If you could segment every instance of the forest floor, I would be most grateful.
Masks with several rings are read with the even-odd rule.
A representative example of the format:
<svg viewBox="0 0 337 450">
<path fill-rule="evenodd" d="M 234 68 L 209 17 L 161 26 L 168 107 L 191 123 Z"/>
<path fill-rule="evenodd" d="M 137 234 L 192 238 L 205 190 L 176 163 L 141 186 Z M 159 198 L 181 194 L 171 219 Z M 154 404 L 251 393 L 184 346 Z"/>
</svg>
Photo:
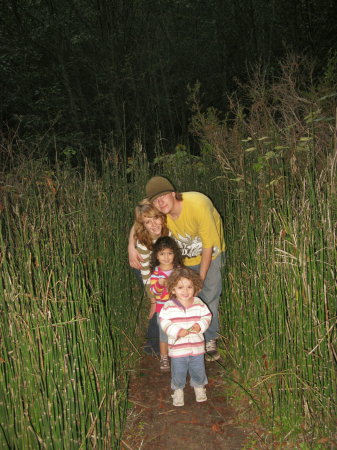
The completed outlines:
<svg viewBox="0 0 337 450">
<path fill-rule="evenodd" d="M 144 354 L 139 361 L 139 366 L 132 375 L 129 390 L 129 401 L 131 405 L 129 409 L 126 428 L 122 441 L 121 450 L 167 450 L 183 448 L 187 450 L 202 449 L 212 450 L 260 449 L 272 448 L 263 443 L 262 437 L 263 431 L 258 426 L 258 420 L 248 398 L 242 398 L 237 402 L 230 401 L 230 389 L 223 377 L 225 362 L 206 362 L 206 370 L 209 382 L 207 386 L 207 401 L 202 403 L 196 403 L 193 389 L 187 384 L 184 390 L 185 396 L 185 405 L 181 407 L 174 407 L 172 403 L 170 383 L 170 373 L 160 373 L 158 357 Z M 244 419 L 249 417 L 249 423 Z"/>
</svg>

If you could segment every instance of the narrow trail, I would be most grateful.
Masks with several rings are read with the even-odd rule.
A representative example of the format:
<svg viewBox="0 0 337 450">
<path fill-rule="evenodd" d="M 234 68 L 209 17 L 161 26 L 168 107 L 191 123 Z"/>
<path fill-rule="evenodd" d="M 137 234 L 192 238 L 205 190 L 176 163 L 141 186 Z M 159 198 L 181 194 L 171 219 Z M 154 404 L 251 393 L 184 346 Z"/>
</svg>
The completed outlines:
<svg viewBox="0 0 337 450">
<path fill-rule="evenodd" d="M 170 384 L 170 373 L 160 373 L 158 358 L 147 355 L 143 355 L 138 370 L 133 374 L 129 389 L 129 399 L 133 406 L 129 411 L 126 429 L 121 447 L 122 450 L 150 450 L 154 449 L 167 450 L 184 448 L 186 450 L 203 449 L 232 450 L 253 448 L 249 445 L 251 431 L 242 426 L 237 426 L 237 413 L 228 403 L 225 396 L 225 386 L 221 374 L 223 368 L 217 362 L 206 362 L 206 370 L 209 382 L 207 389 L 208 401 L 201 403 L 196 403 L 193 389 L 188 385 L 184 388 L 185 398 L 185 407 L 173 407 L 172 402 Z"/>
</svg>

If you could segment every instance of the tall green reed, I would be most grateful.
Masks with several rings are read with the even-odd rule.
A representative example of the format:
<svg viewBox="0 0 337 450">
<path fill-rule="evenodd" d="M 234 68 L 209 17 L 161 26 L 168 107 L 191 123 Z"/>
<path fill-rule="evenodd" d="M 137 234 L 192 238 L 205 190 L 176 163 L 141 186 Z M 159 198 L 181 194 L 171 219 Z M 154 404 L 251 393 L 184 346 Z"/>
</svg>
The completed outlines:
<svg viewBox="0 0 337 450">
<path fill-rule="evenodd" d="M 202 149 L 217 161 L 223 175 L 217 178 L 216 202 L 224 217 L 227 254 L 225 285 L 222 306 L 222 329 L 228 352 L 246 390 L 264 402 L 263 409 L 288 437 L 299 430 L 306 430 L 311 437 L 335 432 L 333 419 L 336 414 L 336 227 L 337 218 L 336 197 L 336 170 L 337 150 L 335 132 L 335 83 L 322 83 L 314 86 L 307 60 L 291 56 L 280 64 L 280 71 L 277 78 L 262 70 L 251 74 L 251 80 L 244 88 L 244 97 L 250 99 L 250 105 L 244 104 L 234 93 L 229 99 L 230 114 L 222 117 L 213 107 L 202 111 L 198 84 L 191 92 L 190 100 L 192 109 L 191 130 L 200 141 Z"/>
<path fill-rule="evenodd" d="M 308 169 L 301 184 L 290 177 L 282 177 L 278 183 L 271 184 L 276 175 L 266 164 L 263 168 L 263 173 L 248 169 L 251 181 L 241 190 L 235 189 L 240 198 L 227 213 L 227 232 L 229 252 L 228 265 L 228 295 L 224 297 L 223 317 L 224 333 L 229 335 L 230 353 L 252 393 L 264 390 L 268 399 L 269 411 L 275 425 L 288 420 L 288 425 L 298 430 L 300 426 L 323 433 L 328 429 L 332 430 L 333 418 L 336 413 L 336 261 L 336 228 L 337 214 L 335 200 L 336 177 L 331 170 L 333 156 L 319 176 Z"/>
<path fill-rule="evenodd" d="M 36 169 L 36 162 L 21 168 L 4 187 L 3 206 L 0 235 L 1 267 L 0 287 L 1 305 L 1 386 L 0 441 L 2 447 L 15 448 L 117 448 L 125 420 L 127 401 L 128 370 L 132 367 L 137 350 L 138 324 L 142 314 L 141 294 L 131 278 L 126 258 L 127 231 L 130 226 L 130 211 L 135 201 L 129 193 L 125 170 L 118 161 L 106 161 L 101 178 L 88 165 L 81 175 L 72 169 L 52 170 L 42 165 Z"/>
</svg>

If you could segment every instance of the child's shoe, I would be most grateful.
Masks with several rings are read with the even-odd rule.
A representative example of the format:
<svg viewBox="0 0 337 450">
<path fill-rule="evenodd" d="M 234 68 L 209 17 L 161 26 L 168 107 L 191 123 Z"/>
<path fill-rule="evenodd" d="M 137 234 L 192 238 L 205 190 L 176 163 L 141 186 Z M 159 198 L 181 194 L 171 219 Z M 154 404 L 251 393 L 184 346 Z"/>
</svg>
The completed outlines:
<svg viewBox="0 0 337 450">
<path fill-rule="evenodd" d="M 173 400 L 173 405 L 176 406 L 184 406 L 184 393 L 183 389 L 178 389 L 176 390 L 175 390 L 172 396 Z"/>
<path fill-rule="evenodd" d="M 197 386 L 199 387 L 194 387 L 195 395 L 197 403 L 198 402 L 202 402 L 207 401 L 207 399 L 206 390 L 204 386 Z"/>
<path fill-rule="evenodd" d="M 163 356 L 161 356 L 160 363 L 160 370 L 163 371 L 170 371 L 170 368 L 169 359 L 167 355 Z"/>
</svg>

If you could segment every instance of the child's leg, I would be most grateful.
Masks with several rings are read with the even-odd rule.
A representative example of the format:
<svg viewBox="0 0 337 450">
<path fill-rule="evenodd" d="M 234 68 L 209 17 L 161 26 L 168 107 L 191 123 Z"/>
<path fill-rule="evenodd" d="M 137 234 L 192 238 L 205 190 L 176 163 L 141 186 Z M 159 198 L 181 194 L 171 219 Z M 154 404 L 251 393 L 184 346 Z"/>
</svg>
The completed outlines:
<svg viewBox="0 0 337 450">
<path fill-rule="evenodd" d="M 168 354 L 168 344 L 164 342 L 160 342 L 160 356 L 161 354 L 160 363 L 160 370 L 163 371 L 170 371 L 170 366 Z"/>
<path fill-rule="evenodd" d="M 171 358 L 171 387 L 173 390 L 182 389 L 185 387 L 187 374 L 188 370 L 188 358 L 190 357 L 183 357 L 179 358 Z"/>
<path fill-rule="evenodd" d="M 146 353 L 152 354 L 154 353 L 158 354 L 160 349 L 159 348 L 159 329 L 157 321 L 157 313 L 155 313 L 153 317 L 149 320 L 146 338 L 147 342 L 146 348 L 144 349 Z"/>
<path fill-rule="evenodd" d="M 184 394 L 183 389 L 186 383 L 186 378 L 188 370 L 188 357 L 183 357 L 181 358 L 171 358 L 171 368 L 172 372 L 171 383 L 171 387 L 174 391 L 172 396 L 173 400 L 173 406 L 184 406 Z"/>
<path fill-rule="evenodd" d="M 205 370 L 204 355 L 200 355 L 198 356 L 191 356 L 189 363 L 189 371 L 191 379 L 190 382 L 191 386 L 194 387 L 195 395 L 197 402 L 202 402 L 207 401 L 207 398 L 205 386 L 208 382 Z"/>
<path fill-rule="evenodd" d="M 208 380 L 206 374 L 205 368 L 204 355 L 202 354 L 203 355 L 194 356 L 190 356 L 189 359 L 189 373 L 191 378 L 190 380 L 190 384 L 192 387 L 196 387 L 203 386 L 208 383 Z"/>
<path fill-rule="evenodd" d="M 167 356 L 168 354 L 168 344 L 169 343 L 160 341 L 160 355 L 163 356 Z"/>
<path fill-rule="evenodd" d="M 157 314 L 158 318 L 159 331 L 160 335 L 160 353 L 161 357 L 160 364 L 160 370 L 165 371 L 169 371 L 170 367 L 168 355 L 168 337 L 164 331 L 160 328 L 159 314 Z"/>
</svg>

